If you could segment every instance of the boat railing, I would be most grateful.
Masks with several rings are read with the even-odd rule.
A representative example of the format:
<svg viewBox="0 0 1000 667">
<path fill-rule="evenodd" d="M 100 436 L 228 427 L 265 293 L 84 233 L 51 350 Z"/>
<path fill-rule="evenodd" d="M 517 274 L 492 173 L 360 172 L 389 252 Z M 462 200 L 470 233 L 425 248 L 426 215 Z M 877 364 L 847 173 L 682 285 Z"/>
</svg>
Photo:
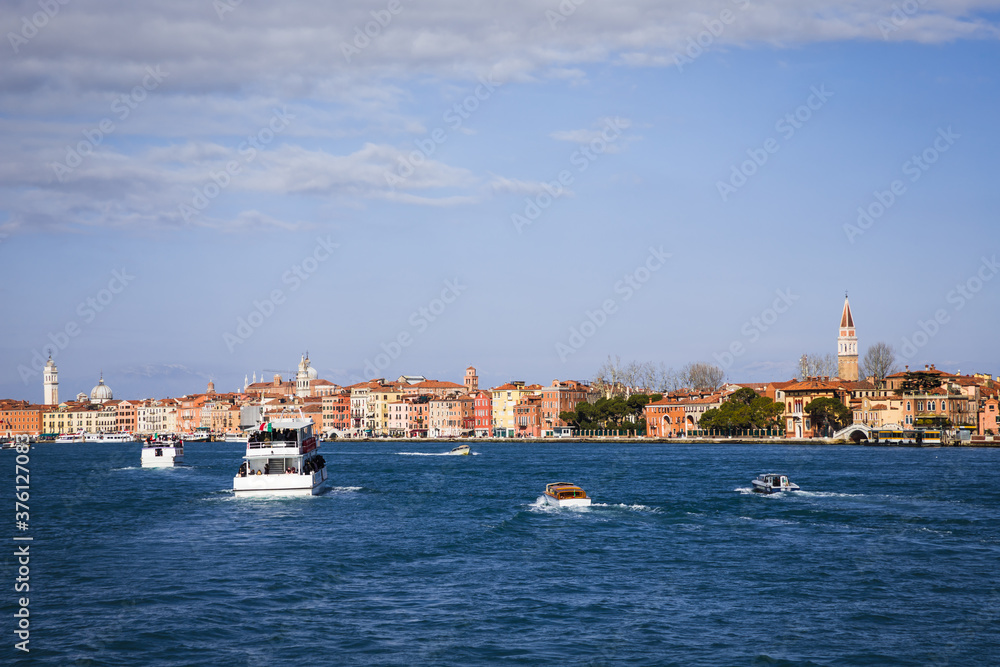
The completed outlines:
<svg viewBox="0 0 1000 667">
<path fill-rule="evenodd" d="M 264 441 L 258 442 L 252 441 L 248 442 L 248 449 L 271 449 L 298 448 L 298 443 L 293 440 L 291 441 Z"/>
</svg>

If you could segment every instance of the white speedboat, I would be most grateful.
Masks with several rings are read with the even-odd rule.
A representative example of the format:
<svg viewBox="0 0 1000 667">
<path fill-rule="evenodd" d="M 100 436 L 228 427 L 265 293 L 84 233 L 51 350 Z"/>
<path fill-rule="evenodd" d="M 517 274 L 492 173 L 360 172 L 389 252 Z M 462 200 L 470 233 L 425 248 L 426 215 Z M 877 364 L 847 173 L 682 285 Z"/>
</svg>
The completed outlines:
<svg viewBox="0 0 1000 667">
<path fill-rule="evenodd" d="M 561 482 L 547 484 L 543 497 L 546 503 L 552 505 L 560 507 L 582 507 L 591 505 L 591 500 L 583 489 L 574 484 Z"/>
<path fill-rule="evenodd" d="M 233 488 L 236 495 L 317 495 L 328 477 L 325 461 L 318 451 L 319 441 L 313 434 L 313 420 L 306 418 L 292 419 L 277 419 L 262 425 L 261 430 L 250 433 L 245 457 L 233 482 Z"/>
<path fill-rule="evenodd" d="M 141 458 L 141 467 L 172 467 L 183 463 L 183 441 L 175 436 L 156 440 L 148 439 L 143 443 Z"/>
<path fill-rule="evenodd" d="M 85 431 L 80 431 L 79 433 L 73 434 L 61 434 L 55 439 L 54 443 L 81 443 L 85 441 Z"/>
<path fill-rule="evenodd" d="M 470 446 L 467 444 L 462 444 L 450 450 L 449 454 L 454 455 L 469 455 L 471 452 Z"/>
<path fill-rule="evenodd" d="M 86 442 L 134 442 L 135 438 L 130 433 L 101 433 L 93 434 L 89 433 L 84 436 Z"/>
<path fill-rule="evenodd" d="M 767 494 L 788 491 L 796 491 L 801 490 L 799 486 L 789 481 L 786 475 L 772 473 L 758 475 L 752 482 L 752 491 Z"/>
</svg>

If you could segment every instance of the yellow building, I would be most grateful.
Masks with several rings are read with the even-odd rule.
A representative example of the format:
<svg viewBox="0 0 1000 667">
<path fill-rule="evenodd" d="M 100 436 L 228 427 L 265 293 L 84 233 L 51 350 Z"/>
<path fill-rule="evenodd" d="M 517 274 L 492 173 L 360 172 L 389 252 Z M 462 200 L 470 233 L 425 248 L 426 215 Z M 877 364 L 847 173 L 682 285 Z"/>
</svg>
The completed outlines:
<svg viewBox="0 0 1000 667">
<path fill-rule="evenodd" d="M 492 398 L 492 412 L 494 435 L 501 437 L 514 437 L 516 425 L 515 420 L 515 407 L 525 396 L 540 395 L 543 389 L 540 384 L 527 385 L 522 381 L 515 381 L 497 387 L 491 390 Z"/>
</svg>

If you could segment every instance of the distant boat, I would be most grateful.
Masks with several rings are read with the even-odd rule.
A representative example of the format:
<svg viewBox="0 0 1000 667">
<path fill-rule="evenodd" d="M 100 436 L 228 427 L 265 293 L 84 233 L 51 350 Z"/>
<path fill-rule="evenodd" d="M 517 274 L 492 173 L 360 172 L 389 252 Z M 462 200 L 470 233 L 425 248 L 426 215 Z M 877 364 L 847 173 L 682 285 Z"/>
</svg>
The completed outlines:
<svg viewBox="0 0 1000 667">
<path fill-rule="evenodd" d="M 248 442 L 248 434 L 242 434 L 226 433 L 223 438 L 223 442 L 237 442 L 245 444 Z"/>
<path fill-rule="evenodd" d="M 546 503 L 560 507 L 582 507 L 591 505 L 591 500 L 583 489 L 574 484 L 562 482 L 548 484 L 543 497 Z"/>
<path fill-rule="evenodd" d="M 73 434 L 61 434 L 56 438 L 54 442 L 59 443 L 81 443 L 85 441 L 85 431 L 80 431 L 79 433 Z"/>
<path fill-rule="evenodd" d="M 84 436 L 86 442 L 134 442 L 135 438 L 130 433 L 103 433 L 91 434 L 89 433 Z"/>
<path fill-rule="evenodd" d="M 759 475 L 756 479 L 752 480 L 753 491 L 755 492 L 768 494 L 787 491 L 796 491 L 801 490 L 799 486 L 789 481 L 787 476 L 773 473 Z"/>
<path fill-rule="evenodd" d="M 149 439 L 143 444 L 141 456 L 141 467 L 172 467 L 183 463 L 183 441 L 173 436 L 155 440 Z"/>
<path fill-rule="evenodd" d="M 462 444 L 450 450 L 449 454 L 454 455 L 469 455 L 471 452 L 470 446 L 467 444 Z"/>
</svg>

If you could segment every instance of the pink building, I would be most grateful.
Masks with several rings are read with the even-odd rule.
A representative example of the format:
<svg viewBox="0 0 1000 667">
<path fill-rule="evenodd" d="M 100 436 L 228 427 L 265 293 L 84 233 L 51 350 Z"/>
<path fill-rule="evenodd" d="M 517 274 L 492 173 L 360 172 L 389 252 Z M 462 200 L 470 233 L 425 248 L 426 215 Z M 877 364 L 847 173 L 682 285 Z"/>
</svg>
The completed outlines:
<svg viewBox="0 0 1000 667">
<path fill-rule="evenodd" d="M 493 423 L 492 410 L 492 392 L 483 390 L 485 391 L 477 391 L 474 395 L 474 433 L 475 437 L 490 437 L 492 434 Z"/>
</svg>

